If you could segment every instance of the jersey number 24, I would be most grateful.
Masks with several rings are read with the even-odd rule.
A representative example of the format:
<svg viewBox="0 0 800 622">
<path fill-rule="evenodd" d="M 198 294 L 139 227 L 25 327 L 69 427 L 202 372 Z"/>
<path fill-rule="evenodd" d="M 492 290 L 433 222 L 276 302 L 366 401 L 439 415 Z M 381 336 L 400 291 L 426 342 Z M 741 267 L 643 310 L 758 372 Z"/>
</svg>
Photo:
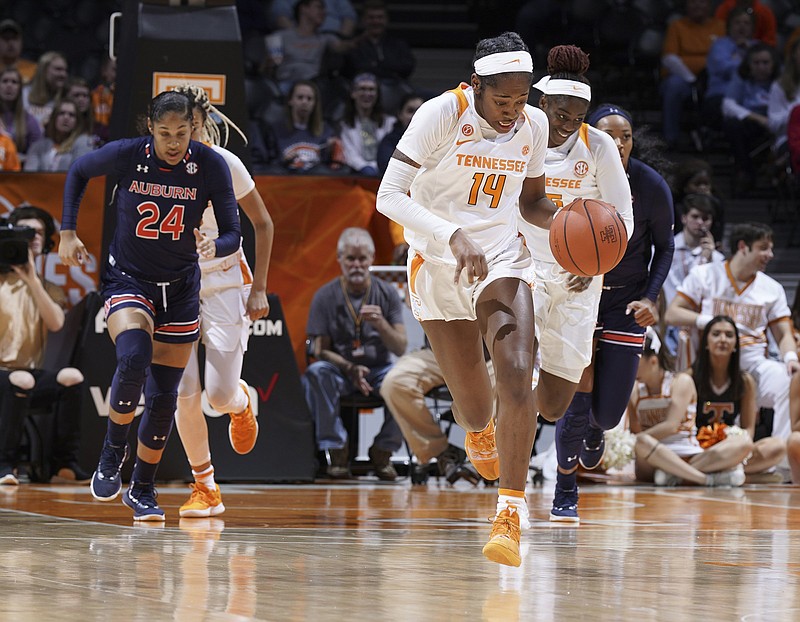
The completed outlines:
<svg viewBox="0 0 800 622">
<path fill-rule="evenodd" d="M 136 235 L 141 238 L 148 239 L 158 239 L 160 235 L 171 235 L 172 240 L 177 241 L 180 237 L 185 228 L 184 221 L 184 205 L 174 205 L 166 216 L 162 220 L 159 206 L 154 202 L 144 202 L 138 205 L 137 210 L 142 217 L 136 227 Z"/>
</svg>

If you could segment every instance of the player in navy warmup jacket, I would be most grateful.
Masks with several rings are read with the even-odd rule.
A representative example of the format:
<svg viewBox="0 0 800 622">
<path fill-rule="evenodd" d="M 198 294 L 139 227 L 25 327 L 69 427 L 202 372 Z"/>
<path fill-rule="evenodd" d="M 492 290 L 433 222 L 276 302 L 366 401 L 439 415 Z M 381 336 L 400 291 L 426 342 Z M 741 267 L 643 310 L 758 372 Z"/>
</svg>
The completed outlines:
<svg viewBox="0 0 800 622">
<path fill-rule="evenodd" d="M 192 110 L 190 100 L 181 93 L 165 92 L 152 99 L 147 120 L 149 136 L 115 141 L 76 160 L 69 170 L 65 186 L 59 256 L 66 265 L 79 265 L 89 256 L 76 231 L 79 204 L 89 178 L 106 175 L 117 183 L 114 195 L 117 223 L 102 284 L 108 330 L 116 348 L 117 365 L 110 390 L 108 428 L 99 463 L 90 483 L 93 496 L 102 501 L 114 500 L 121 490 L 121 468 L 130 451 L 126 438 L 143 390 L 146 406 L 139 426 L 137 456 L 129 488 L 123 496 L 123 502 L 134 510 L 134 520 L 164 520 L 164 513 L 158 506 L 154 484 L 156 471 L 173 424 L 179 382 L 198 334 L 200 276 L 197 253 L 204 257 L 225 256 L 237 251 L 240 245 L 239 218 L 228 167 L 220 155 L 201 143 L 192 141 Z M 215 241 L 199 233 L 202 215 L 210 200 L 220 231 Z"/>
</svg>

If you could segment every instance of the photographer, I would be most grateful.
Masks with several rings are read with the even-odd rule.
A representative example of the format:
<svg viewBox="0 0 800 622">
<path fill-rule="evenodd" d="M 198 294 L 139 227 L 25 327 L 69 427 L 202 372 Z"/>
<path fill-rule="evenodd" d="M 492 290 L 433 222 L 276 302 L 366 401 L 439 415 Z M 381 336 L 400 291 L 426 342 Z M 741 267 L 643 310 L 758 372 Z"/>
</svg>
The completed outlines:
<svg viewBox="0 0 800 622">
<path fill-rule="evenodd" d="M 70 367 L 55 371 L 41 369 L 48 331 L 57 332 L 64 326 L 66 296 L 61 288 L 42 279 L 36 272 L 35 258 L 52 249 L 55 227 L 52 217 L 41 208 L 24 205 L 16 208 L 8 217 L 9 224 L 13 226 L 11 238 L 4 236 L 0 241 L 3 245 L 0 266 L 0 353 L 0 484 L 17 485 L 19 481 L 16 469 L 25 416 L 31 407 L 56 404 L 55 439 L 52 460 L 56 479 L 76 481 L 89 479 L 89 475 L 77 465 L 82 374 L 79 370 Z M 21 239 L 28 240 L 27 262 L 19 243 Z"/>
</svg>

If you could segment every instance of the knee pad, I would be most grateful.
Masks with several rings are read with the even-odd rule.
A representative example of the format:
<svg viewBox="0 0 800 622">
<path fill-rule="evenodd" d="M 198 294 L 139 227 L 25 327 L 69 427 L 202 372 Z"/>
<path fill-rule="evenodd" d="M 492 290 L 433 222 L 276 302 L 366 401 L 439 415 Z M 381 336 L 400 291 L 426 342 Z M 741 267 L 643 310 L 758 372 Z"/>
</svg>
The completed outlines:
<svg viewBox="0 0 800 622">
<path fill-rule="evenodd" d="M 109 407 L 123 415 L 134 411 L 138 405 L 145 379 L 146 373 L 152 359 L 152 339 L 147 331 L 139 329 L 132 329 L 120 333 L 116 339 L 117 368 L 112 381 L 109 400 Z"/>
<path fill-rule="evenodd" d="M 173 427 L 175 411 L 177 406 L 178 391 L 183 369 L 154 364 L 150 367 L 150 375 L 145 386 L 145 411 L 139 427 L 138 438 L 146 446 L 154 450 L 159 450 L 164 448 Z"/>
</svg>

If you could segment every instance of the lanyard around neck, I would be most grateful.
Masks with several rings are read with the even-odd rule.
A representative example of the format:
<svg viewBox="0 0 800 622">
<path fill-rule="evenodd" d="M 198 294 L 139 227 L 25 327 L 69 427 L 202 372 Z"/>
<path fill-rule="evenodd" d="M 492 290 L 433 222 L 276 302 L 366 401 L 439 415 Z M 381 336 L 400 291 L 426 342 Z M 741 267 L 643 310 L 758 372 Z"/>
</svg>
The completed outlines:
<svg viewBox="0 0 800 622">
<path fill-rule="evenodd" d="M 356 330 L 356 336 L 357 340 L 360 340 L 362 319 L 360 315 L 360 309 L 367 300 L 371 289 L 371 280 L 368 282 L 367 287 L 358 308 L 356 310 L 351 301 L 345 285 L 344 277 L 339 277 L 340 284 L 348 310 L 354 322 Z"/>
</svg>

